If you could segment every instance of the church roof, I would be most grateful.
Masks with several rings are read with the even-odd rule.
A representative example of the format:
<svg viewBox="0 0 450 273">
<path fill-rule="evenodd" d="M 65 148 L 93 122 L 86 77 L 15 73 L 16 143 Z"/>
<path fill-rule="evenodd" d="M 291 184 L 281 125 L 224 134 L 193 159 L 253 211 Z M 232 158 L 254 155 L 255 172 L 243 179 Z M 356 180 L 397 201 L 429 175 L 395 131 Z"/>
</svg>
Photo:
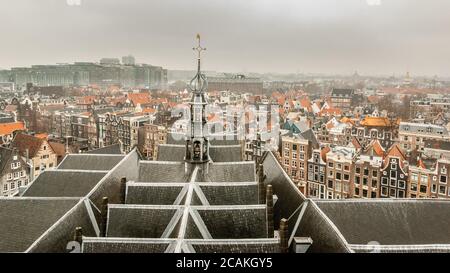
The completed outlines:
<svg viewBox="0 0 450 273">
<path fill-rule="evenodd" d="M 24 252 L 47 230 L 57 221 L 62 217 L 79 202 L 79 199 L 73 198 L 69 199 L 65 198 L 4 198 L 0 200 L 0 230 L 0 252 Z"/>
<path fill-rule="evenodd" d="M 102 171 L 111 169 L 121 161 L 125 156 L 123 155 L 115 155 L 109 154 L 105 155 L 87 154 L 68 154 L 58 166 L 58 169 L 86 170 L 98 170 Z"/>
<path fill-rule="evenodd" d="M 86 152 L 86 154 L 115 154 L 119 155 L 123 154 L 120 143 L 119 143 L 96 149 Z"/>
<path fill-rule="evenodd" d="M 22 195 L 26 197 L 85 197 L 94 187 L 106 174 L 106 172 L 97 172 L 75 171 L 47 170 L 38 176 Z"/>
<path fill-rule="evenodd" d="M 370 202 L 358 201 L 318 201 L 317 205 L 334 224 L 349 244 L 362 245 L 366 245 L 372 241 L 376 241 L 381 245 L 412 245 L 435 244 L 450 244 L 450 231 L 446 228 L 450 223 L 450 219 L 446 216 L 450 211 L 450 202 L 445 201 L 425 200 L 375 200 Z"/>
<path fill-rule="evenodd" d="M 266 206 L 258 201 L 259 187 L 254 162 L 211 162 L 207 171 L 178 162 L 140 161 L 134 150 L 111 169 L 106 171 L 61 169 L 44 172 L 25 193 L 28 197 L 8 198 L 0 200 L 0 219 L 3 223 L 4 232 L 0 232 L 0 251 L 65 252 L 67 243 L 63 238 L 72 238 L 75 226 L 83 226 L 82 251 L 86 253 L 97 252 L 144 252 L 148 253 L 161 252 L 280 252 L 280 238 L 267 238 Z M 370 242 L 377 241 L 381 252 L 450 252 L 450 235 L 445 227 L 449 225 L 446 215 L 450 209 L 450 202 L 439 200 L 366 200 L 319 201 L 306 199 L 279 164 L 275 155 L 270 152 L 263 155 L 264 185 L 271 184 L 276 196 L 274 215 L 275 230 L 281 218 L 288 219 L 289 235 L 291 242 L 294 237 L 310 237 L 313 242 L 307 252 L 370 252 Z M 100 225 L 99 210 L 102 196 L 109 196 L 106 237 L 98 237 Z M 125 203 L 120 202 L 119 177 L 127 176 Z M 38 188 L 40 193 L 33 196 L 66 196 L 70 189 L 85 197 L 80 198 L 58 197 L 29 197 Z M 77 182 L 76 175 L 80 176 L 83 183 L 76 187 L 72 186 Z"/>
<path fill-rule="evenodd" d="M 209 150 L 210 157 L 213 162 L 227 162 L 238 161 L 242 160 L 242 145 L 222 145 L 218 146 L 210 145 Z M 177 161 L 179 162 L 184 161 L 185 151 L 186 148 L 185 145 L 169 144 L 161 144 L 158 148 L 158 160 L 163 161 Z"/>
</svg>

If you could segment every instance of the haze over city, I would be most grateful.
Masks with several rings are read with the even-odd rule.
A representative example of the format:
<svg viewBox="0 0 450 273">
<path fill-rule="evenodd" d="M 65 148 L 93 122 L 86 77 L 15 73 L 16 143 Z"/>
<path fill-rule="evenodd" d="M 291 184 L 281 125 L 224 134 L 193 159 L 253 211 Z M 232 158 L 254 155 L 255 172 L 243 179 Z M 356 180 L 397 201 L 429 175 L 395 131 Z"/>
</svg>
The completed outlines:
<svg viewBox="0 0 450 273">
<path fill-rule="evenodd" d="M 445 0 L 387 0 L 318 0 L 314 1 L 280 0 L 276 1 L 260 0 L 239 1 L 235 0 L 197 1 L 167 0 L 163 1 L 73 0 L 20 0 L 16 1 L 2 1 L 6 8 L 0 9 L 0 28 L 3 38 L 2 49 L 0 53 L 0 68 L 7 69 L 13 67 L 81 61 L 97 61 L 103 57 L 118 57 L 132 53 L 139 62 L 165 66 L 169 69 L 191 69 L 194 61 L 190 57 L 193 36 L 198 32 L 204 37 L 204 43 L 208 50 L 205 54 L 204 66 L 206 70 L 237 72 L 318 73 L 351 74 L 355 72 L 365 75 L 404 75 L 408 70 L 413 75 L 450 76 L 450 69 L 448 65 L 450 40 L 447 30 L 450 20 L 448 13 L 450 2 Z"/>
<path fill-rule="evenodd" d="M 344 261 L 341 255 L 335 263 L 316 254 L 317 263 L 304 253 L 342 253 L 355 258 L 348 263 L 363 262 L 366 253 L 450 253 L 450 127 L 449 0 L 63 0 L 1 0 L 0 27 L 1 39 L 0 61 L 0 253 L 173 253 L 178 255 L 146 255 L 142 265 L 184 272 L 231 271 L 248 272 L 281 272 L 281 265 L 309 273 L 307 266 L 330 265 L 332 271 Z M 102 272 L 110 272 L 108 265 L 124 264 L 125 256 L 95 260 Z M 430 255 L 424 259 L 398 263 L 405 272 L 405 264 L 429 266 Z M 67 264 L 82 264 L 83 255 L 77 255 L 76 261 Z M 431 263 L 445 265 L 448 260 Z M 136 264 L 135 257 L 127 266 Z"/>
</svg>

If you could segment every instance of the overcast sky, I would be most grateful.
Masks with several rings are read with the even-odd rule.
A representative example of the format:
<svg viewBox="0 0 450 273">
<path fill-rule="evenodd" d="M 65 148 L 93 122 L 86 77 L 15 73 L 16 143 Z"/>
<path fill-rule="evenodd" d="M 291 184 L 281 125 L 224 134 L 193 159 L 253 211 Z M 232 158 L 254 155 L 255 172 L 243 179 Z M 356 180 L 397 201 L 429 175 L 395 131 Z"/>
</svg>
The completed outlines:
<svg viewBox="0 0 450 273">
<path fill-rule="evenodd" d="M 138 61 L 173 69 L 195 69 L 195 55 L 192 50 L 197 32 L 201 33 L 207 51 L 204 60 L 206 70 L 246 72 L 277 72 L 284 73 L 309 72 L 349 74 L 357 71 L 361 74 L 403 75 L 409 70 L 412 75 L 450 76 L 450 0 L 445 0 L 0 0 L 0 68 L 80 61 L 97 61 L 102 57 L 119 57 L 129 54 L 134 55 Z"/>
</svg>

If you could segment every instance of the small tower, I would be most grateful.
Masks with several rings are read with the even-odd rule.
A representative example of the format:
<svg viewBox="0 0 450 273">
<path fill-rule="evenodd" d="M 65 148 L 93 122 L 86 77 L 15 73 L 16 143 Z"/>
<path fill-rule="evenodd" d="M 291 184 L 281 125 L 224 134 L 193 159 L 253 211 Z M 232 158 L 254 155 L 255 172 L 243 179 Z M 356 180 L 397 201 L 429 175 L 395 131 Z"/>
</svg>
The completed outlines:
<svg viewBox="0 0 450 273">
<path fill-rule="evenodd" d="M 192 95 L 190 103 L 190 123 L 188 127 L 188 132 L 186 144 L 186 153 L 185 158 L 186 162 L 193 163 L 195 164 L 208 162 L 210 160 L 209 153 L 209 139 L 206 128 L 207 121 L 206 112 L 207 100 L 205 94 L 207 87 L 207 81 L 205 75 L 201 73 L 201 52 L 207 49 L 202 47 L 201 46 L 200 34 L 197 34 L 198 46 L 192 49 L 198 52 L 198 62 L 197 73 L 191 81 L 188 88 L 192 91 Z"/>
</svg>

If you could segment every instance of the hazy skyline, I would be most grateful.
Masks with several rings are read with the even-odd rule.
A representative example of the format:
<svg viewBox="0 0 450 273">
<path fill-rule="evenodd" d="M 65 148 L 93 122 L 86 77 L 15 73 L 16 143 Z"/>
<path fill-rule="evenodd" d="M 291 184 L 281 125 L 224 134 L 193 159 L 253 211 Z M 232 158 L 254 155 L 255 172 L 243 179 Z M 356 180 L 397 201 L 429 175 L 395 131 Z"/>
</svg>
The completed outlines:
<svg viewBox="0 0 450 273">
<path fill-rule="evenodd" d="M 196 33 L 201 33 L 204 46 L 208 49 L 204 55 L 204 70 L 245 72 L 314 73 L 352 74 L 355 70 L 362 74 L 404 75 L 408 70 L 413 75 L 429 75 L 450 76 L 450 32 L 447 28 L 450 24 L 450 0 L 308 0 L 159 0 L 1 0 L 3 6 L 0 10 L 0 32 L 2 36 L 0 55 L 0 68 L 81 61 L 97 61 L 103 57 L 118 57 L 133 54 L 138 62 L 162 66 L 169 69 L 193 69 L 195 65 L 195 55 L 192 51 Z"/>
</svg>

